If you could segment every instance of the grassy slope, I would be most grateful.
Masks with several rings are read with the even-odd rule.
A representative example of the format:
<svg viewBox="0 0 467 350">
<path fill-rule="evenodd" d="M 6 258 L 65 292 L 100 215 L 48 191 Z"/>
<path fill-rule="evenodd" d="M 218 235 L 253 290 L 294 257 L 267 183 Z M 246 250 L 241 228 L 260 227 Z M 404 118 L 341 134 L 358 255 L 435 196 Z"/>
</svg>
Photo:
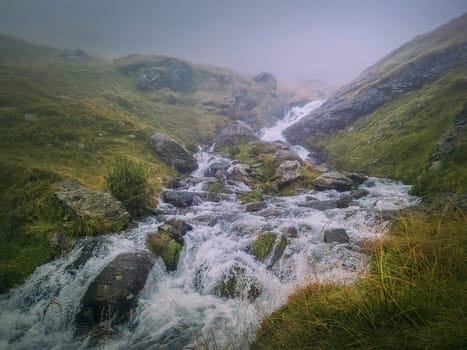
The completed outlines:
<svg viewBox="0 0 467 350">
<path fill-rule="evenodd" d="M 220 114 L 218 109 L 202 104 L 206 101 L 230 99 L 239 91 L 262 100 L 256 108 L 258 127 L 272 122 L 270 110 L 280 101 L 258 84 L 231 71 L 216 67 L 191 65 L 198 83 L 197 91 L 178 92 L 167 89 L 145 92 L 137 91 L 135 77 L 123 74 L 119 69 L 121 65 L 154 58 L 137 56 L 111 62 L 88 57 L 63 57 L 62 51 L 35 45 L 10 37 L 0 36 L 0 208 L 2 214 L 0 221 L 0 293 L 22 281 L 39 265 L 51 259 L 55 254 L 47 238 L 57 229 L 53 222 L 61 219 L 49 200 L 52 184 L 61 178 L 72 177 L 92 188 L 103 188 L 104 176 L 117 157 L 127 158 L 142 164 L 147 169 L 151 183 L 157 190 L 175 171 L 162 163 L 149 147 L 149 136 L 156 131 L 168 133 L 182 142 L 194 152 L 196 145 L 213 139 L 217 130 L 228 122 L 228 118 Z M 219 74 L 231 77 L 231 84 L 219 88 L 212 80 Z"/>
<path fill-rule="evenodd" d="M 393 226 L 390 233 L 382 241 L 374 243 L 368 250 L 373 256 L 370 273 L 356 284 L 348 286 L 328 284 L 313 284 L 304 288 L 289 298 L 289 302 L 264 320 L 252 349 L 439 349 L 464 349 L 467 345 L 467 328 L 465 322 L 467 306 L 467 297 L 465 293 L 467 273 L 465 258 L 467 243 L 465 232 L 467 218 L 460 213 L 443 213 L 436 217 L 406 212 Z"/>
<path fill-rule="evenodd" d="M 348 128 L 325 139 L 322 143 L 332 162 L 340 168 L 353 170 L 379 176 L 397 178 L 412 183 L 421 185 L 420 192 L 467 192 L 467 143 L 465 139 L 459 140 L 456 150 L 446 158 L 437 171 L 429 171 L 430 159 L 438 144 L 453 126 L 455 118 L 462 110 L 467 102 L 467 67 L 464 66 L 419 90 L 391 102 L 367 117 L 359 119 Z"/>
</svg>

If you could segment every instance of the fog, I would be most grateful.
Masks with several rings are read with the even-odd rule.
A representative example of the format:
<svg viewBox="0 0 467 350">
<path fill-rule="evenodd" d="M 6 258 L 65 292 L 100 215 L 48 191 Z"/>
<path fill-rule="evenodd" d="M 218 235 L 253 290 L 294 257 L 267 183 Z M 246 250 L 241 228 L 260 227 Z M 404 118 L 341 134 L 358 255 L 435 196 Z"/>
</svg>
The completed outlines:
<svg viewBox="0 0 467 350">
<path fill-rule="evenodd" d="M 132 53 L 161 54 L 183 58 L 191 61 L 207 63 L 229 67 L 244 73 L 253 74 L 262 71 L 269 71 L 283 78 L 311 78 L 334 82 L 343 82 L 352 79 L 367 66 L 415 36 L 433 29 L 467 11 L 467 2 L 463 0 L 392 0 L 388 1 L 368 0 L 164 0 L 0 0 L 0 32 L 60 48 L 81 48 L 95 55 L 106 57 L 117 57 Z"/>
</svg>

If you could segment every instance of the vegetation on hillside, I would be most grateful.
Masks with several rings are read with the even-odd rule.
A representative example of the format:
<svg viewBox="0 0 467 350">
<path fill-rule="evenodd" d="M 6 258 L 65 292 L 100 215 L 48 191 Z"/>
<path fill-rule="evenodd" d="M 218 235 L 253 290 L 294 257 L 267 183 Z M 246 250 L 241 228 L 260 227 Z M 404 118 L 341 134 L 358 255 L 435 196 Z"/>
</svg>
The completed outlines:
<svg viewBox="0 0 467 350">
<path fill-rule="evenodd" d="M 367 117 L 359 119 L 347 128 L 322 139 L 321 145 L 329 156 L 329 161 L 339 168 L 380 176 L 396 178 L 415 184 L 415 193 L 420 195 L 431 194 L 438 192 L 467 192 L 467 133 L 461 129 L 466 122 L 467 90 L 467 66 L 456 70 L 419 90 L 390 102 Z M 433 166 L 431 159 L 439 144 L 444 142 L 451 132 L 456 135 L 455 141 L 439 163 Z"/>
<path fill-rule="evenodd" d="M 117 157 L 144 167 L 151 191 L 156 192 L 177 172 L 162 162 L 149 146 L 149 138 L 156 130 L 170 135 L 194 152 L 198 144 L 210 142 L 219 130 L 246 108 L 253 125 L 258 128 L 273 123 L 273 111 L 285 103 L 278 91 L 273 92 L 253 80 L 226 69 L 192 64 L 178 60 L 157 56 L 131 56 L 114 61 L 93 58 L 81 50 L 59 50 L 0 35 L 0 200 L 2 211 L 0 222 L 0 239 L 3 253 L 0 257 L 0 291 L 4 291 L 21 282 L 38 266 L 52 259 L 59 251 L 51 245 L 51 234 L 59 232 L 69 235 L 94 234 L 110 229 L 106 222 L 77 222 L 61 215 L 49 201 L 54 190 L 52 184 L 64 178 L 72 178 L 92 189 L 103 189 L 106 185 L 105 177 Z M 142 69 L 158 70 L 170 69 L 162 64 L 168 60 L 184 67 L 192 73 L 193 85 L 188 89 L 179 89 L 168 80 L 162 81 L 164 85 L 146 89 L 141 86 Z M 141 212 L 141 205 L 127 202 L 131 210 L 135 215 Z M 35 212 L 39 204 L 43 207 L 40 216 Z"/>
</svg>

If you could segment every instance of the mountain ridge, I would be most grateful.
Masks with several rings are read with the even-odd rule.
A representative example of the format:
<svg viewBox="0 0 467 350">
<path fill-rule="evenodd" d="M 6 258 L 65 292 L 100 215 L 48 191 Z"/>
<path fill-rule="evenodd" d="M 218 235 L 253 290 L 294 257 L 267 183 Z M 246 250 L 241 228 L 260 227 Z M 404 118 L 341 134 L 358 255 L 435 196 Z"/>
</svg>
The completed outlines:
<svg viewBox="0 0 467 350">
<path fill-rule="evenodd" d="M 442 144 L 444 135 L 454 128 L 455 115 L 461 112 L 465 93 L 464 74 L 467 63 L 467 14 L 464 15 L 426 34 L 419 36 L 392 52 L 364 71 L 359 77 L 330 96 L 320 108 L 285 130 L 284 134 L 290 142 L 304 144 L 321 158 L 340 168 L 355 171 L 362 171 L 373 175 L 397 178 L 417 184 L 424 182 L 431 166 L 430 156 L 434 153 L 438 143 Z M 418 155 L 401 150 L 393 153 L 381 152 L 381 156 L 373 155 L 368 160 L 361 149 L 371 153 L 372 147 L 365 147 L 363 141 L 371 135 L 379 133 L 392 142 L 384 141 L 387 147 L 397 149 L 398 141 L 396 137 L 400 132 L 393 128 L 385 106 L 392 104 L 399 110 L 403 109 L 402 100 L 406 105 L 411 95 L 421 97 L 415 93 L 426 89 L 425 102 L 420 104 L 420 109 L 426 104 L 430 104 L 430 113 L 444 104 L 443 99 L 438 99 L 438 105 L 429 102 L 431 96 L 442 96 L 444 89 L 449 90 L 451 85 L 458 88 L 456 106 L 443 111 L 450 116 L 441 116 L 444 121 L 434 139 L 420 139 L 420 144 L 424 144 L 431 150 L 423 153 L 423 165 L 417 160 Z M 392 162 L 408 164 L 411 159 L 418 165 L 407 167 L 407 170 L 393 170 L 390 165 Z M 443 189 L 452 192 L 467 190 L 467 185 L 464 180 L 458 185 L 448 186 Z M 404 123 L 407 127 L 403 130 L 406 134 L 417 135 L 417 126 Z M 409 111 L 407 107 L 403 119 L 410 120 L 412 114 L 416 112 L 416 106 Z M 464 138 L 458 138 L 457 148 L 464 148 Z M 368 123 L 384 120 L 379 126 L 375 125 L 368 127 Z M 395 131 L 391 137 L 388 133 L 381 133 L 382 129 Z M 425 125 L 421 114 L 417 119 L 420 125 Z M 430 190 L 425 189 L 421 192 L 428 192 L 435 189 L 427 183 Z M 443 154 L 443 158 L 448 159 L 449 154 Z M 461 160 L 462 168 L 467 162 Z M 359 132 L 358 137 L 352 133 Z M 378 140 L 371 139 L 372 144 Z M 439 175 L 435 181 L 440 182 Z M 447 75 L 451 81 L 446 81 Z"/>
</svg>

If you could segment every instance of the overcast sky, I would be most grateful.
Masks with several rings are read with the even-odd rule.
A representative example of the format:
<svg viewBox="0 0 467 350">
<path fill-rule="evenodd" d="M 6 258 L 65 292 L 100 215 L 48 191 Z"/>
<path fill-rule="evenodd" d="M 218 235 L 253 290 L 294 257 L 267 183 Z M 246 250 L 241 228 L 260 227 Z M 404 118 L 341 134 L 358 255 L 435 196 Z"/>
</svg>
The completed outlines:
<svg viewBox="0 0 467 350">
<path fill-rule="evenodd" d="M 357 76 L 363 69 L 416 35 L 429 31 L 467 11 L 467 0 L 227 0 L 0 0 L 0 33 L 9 34 L 60 48 L 81 48 L 94 54 L 106 57 L 122 56 L 132 53 L 152 53 L 173 56 L 197 62 L 209 63 L 229 67 L 245 73 L 256 73 L 262 71 L 270 71 L 281 77 L 296 77 L 320 79 L 336 82 L 345 82 Z"/>
</svg>

